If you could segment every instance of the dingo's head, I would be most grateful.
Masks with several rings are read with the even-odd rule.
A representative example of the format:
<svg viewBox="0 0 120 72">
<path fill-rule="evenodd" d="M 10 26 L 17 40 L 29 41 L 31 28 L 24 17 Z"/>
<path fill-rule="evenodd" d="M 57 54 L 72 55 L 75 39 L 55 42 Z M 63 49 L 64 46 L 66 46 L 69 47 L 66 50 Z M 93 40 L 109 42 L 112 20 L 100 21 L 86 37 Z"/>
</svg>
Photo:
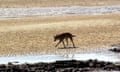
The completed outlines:
<svg viewBox="0 0 120 72">
<path fill-rule="evenodd" d="M 57 35 L 54 36 L 54 41 L 58 40 L 59 38 L 59 36 Z"/>
<path fill-rule="evenodd" d="M 54 41 L 58 40 L 57 39 L 57 36 L 54 36 Z"/>
</svg>

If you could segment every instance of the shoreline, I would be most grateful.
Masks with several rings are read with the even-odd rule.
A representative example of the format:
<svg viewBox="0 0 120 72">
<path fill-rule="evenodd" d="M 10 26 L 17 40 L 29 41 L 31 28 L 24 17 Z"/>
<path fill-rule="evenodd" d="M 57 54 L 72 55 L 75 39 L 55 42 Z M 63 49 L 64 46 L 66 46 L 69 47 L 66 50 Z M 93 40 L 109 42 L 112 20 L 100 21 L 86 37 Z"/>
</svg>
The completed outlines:
<svg viewBox="0 0 120 72">
<path fill-rule="evenodd" d="M 77 52 L 72 53 L 66 52 L 68 53 L 65 53 L 57 54 L 58 53 L 54 54 L 50 53 L 52 54 L 33 54 L 23 55 L 9 56 L 0 56 L 0 64 L 6 64 L 10 62 L 12 63 L 17 62 L 19 62 L 19 64 L 27 63 L 31 63 L 44 62 L 49 62 L 47 63 L 52 62 L 64 60 L 80 60 L 84 61 L 92 59 L 92 60 L 96 60 L 95 59 L 99 61 L 113 62 L 114 63 L 120 62 L 120 57 L 119 59 L 120 55 L 119 53 L 115 53 L 111 51 L 109 51 L 110 47 L 109 49 L 94 51 L 89 52 L 91 51 L 88 52 L 81 52 L 75 53 Z"/>
</svg>

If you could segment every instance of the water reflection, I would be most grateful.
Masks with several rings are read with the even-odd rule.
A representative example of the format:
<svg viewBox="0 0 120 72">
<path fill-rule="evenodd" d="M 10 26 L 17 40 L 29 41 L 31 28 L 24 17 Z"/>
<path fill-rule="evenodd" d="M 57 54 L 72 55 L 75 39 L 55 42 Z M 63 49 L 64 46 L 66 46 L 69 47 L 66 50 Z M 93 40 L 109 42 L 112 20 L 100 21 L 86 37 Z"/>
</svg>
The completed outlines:
<svg viewBox="0 0 120 72">
<path fill-rule="evenodd" d="M 120 62 L 120 54 L 119 53 L 115 53 L 108 51 L 100 51 L 98 52 L 88 53 L 74 54 L 67 54 L 63 55 L 64 58 L 69 59 L 82 60 L 96 59 L 101 61 L 105 61 L 116 62 Z"/>
<path fill-rule="evenodd" d="M 0 64 L 5 64 L 9 62 L 14 62 L 25 63 L 29 63 L 44 62 L 53 62 L 57 60 L 72 60 L 70 59 L 79 60 L 83 60 L 96 59 L 100 61 L 104 61 L 115 62 L 120 62 L 120 54 L 118 53 L 114 53 L 110 51 L 100 51 L 98 52 L 84 53 L 73 54 L 69 54 L 55 55 L 37 55 L 23 56 L 8 57 L 0 57 Z"/>
</svg>

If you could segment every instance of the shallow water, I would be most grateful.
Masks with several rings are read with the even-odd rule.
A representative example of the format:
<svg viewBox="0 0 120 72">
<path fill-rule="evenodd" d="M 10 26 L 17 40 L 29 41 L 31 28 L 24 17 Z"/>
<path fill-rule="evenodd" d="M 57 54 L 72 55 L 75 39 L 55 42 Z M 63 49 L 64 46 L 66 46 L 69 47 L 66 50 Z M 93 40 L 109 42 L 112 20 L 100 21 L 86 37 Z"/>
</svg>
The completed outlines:
<svg viewBox="0 0 120 72">
<path fill-rule="evenodd" d="M 118 14 L 120 13 L 120 7 L 119 5 L 117 6 L 94 6 L 90 7 L 86 6 L 81 7 L 83 6 L 77 6 L 63 7 L 45 7 L 41 8 L 43 7 L 39 8 L 0 8 L 0 18 L 12 18 L 10 17 L 15 18 L 13 17 L 17 18 L 19 17 L 34 16 L 39 16 L 43 15 L 41 16 L 52 15 L 67 15 L 65 14 L 70 15 L 78 14 L 81 15 L 90 15 L 88 14 L 92 15 L 107 14 L 113 13 Z"/>
<path fill-rule="evenodd" d="M 97 51 L 95 52 L 86 53 L 72 54 L 68 54 L 54 55 L 55 54 L 49 55 L 31 55 L 27 56 L 29 55 L 25 56 L 20 56 L 6 57 L 0 57 L 0 64 L 7 64 L 9 62 L 14 62 L 12 63 L 16 62 L 20 62 L 17 64 L 26 63 L 30 63 L 45 62 L 53 62 L 57 60 L 69 60 L 73 59 L 78 60 L 83 60 L 96 59 L 100 61 L 104 61 L 115 62 L 120 62 L 120 53 L 115 53 L 108 51 Z"/>
</svg>

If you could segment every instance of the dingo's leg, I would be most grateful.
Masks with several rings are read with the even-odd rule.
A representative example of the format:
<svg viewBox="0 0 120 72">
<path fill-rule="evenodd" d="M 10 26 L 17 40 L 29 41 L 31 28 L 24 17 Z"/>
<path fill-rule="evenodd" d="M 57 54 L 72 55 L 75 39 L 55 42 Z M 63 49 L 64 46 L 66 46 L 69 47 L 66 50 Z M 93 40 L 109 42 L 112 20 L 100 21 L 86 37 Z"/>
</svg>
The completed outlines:
<svg viewBox="0 0 120 72">
<path fill-rule="evenodd" d="M 72 43 L 74 48 L 75 48 L 75 45 L 73 41 L 73 40 L 72 36 L 70 39 Z"/>
<path fill-rule="evenodd" d="M 54 46 L 56 47 L 63 41 L 61 40 Z"/>
<path fill-rule="evenodd" d="M 68 46 L 68 38 L 66 38 L 67 48 Z"/>
</svg>

